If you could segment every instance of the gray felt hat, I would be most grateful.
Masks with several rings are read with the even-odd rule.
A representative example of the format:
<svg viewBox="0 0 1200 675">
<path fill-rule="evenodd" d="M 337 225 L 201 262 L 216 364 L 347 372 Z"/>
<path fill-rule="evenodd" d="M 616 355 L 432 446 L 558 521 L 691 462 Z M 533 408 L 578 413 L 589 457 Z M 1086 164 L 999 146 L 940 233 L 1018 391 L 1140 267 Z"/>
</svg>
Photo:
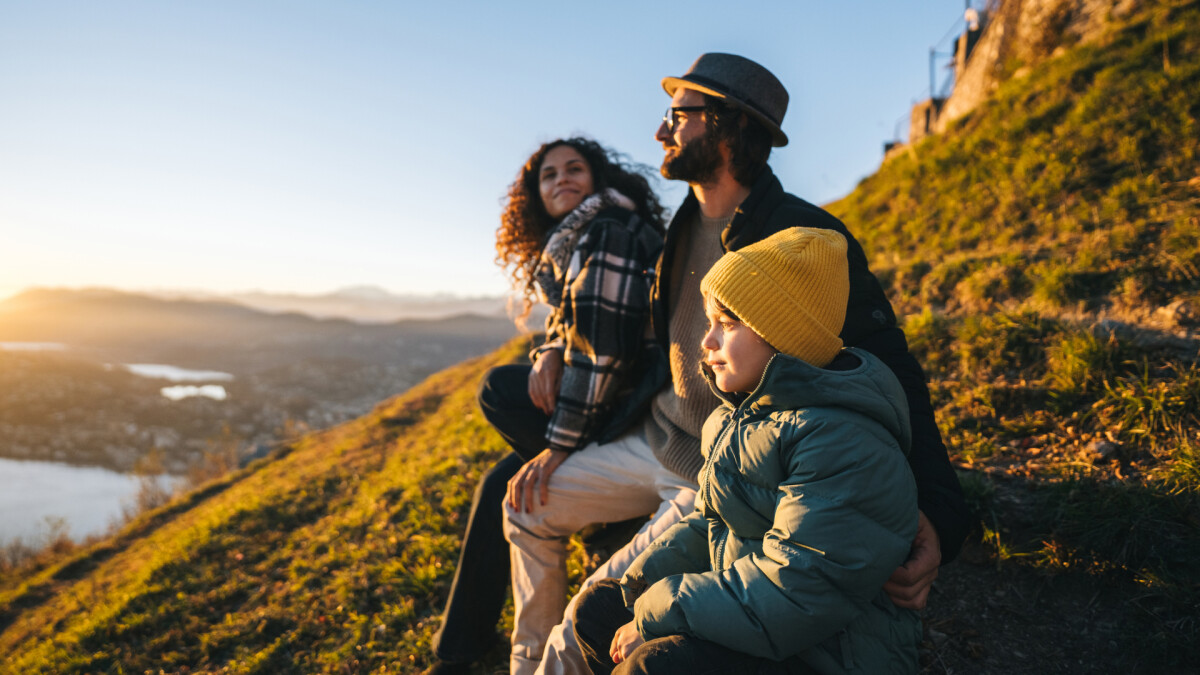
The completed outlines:
<svg viewBox="0 0 1200 675">
<path fill-rule="evenodd" d="M 663 78 L 662 86 L 671 96 L 681 86 L 726 100 L 740 108 L 765 125 L 771 133 L 774 147 L 785 146 L 789 140 L 780 128 L 789 99 L 786 89 L 770 71 L 753 61 L 737 55 L 721 53 L 707 53 L 700 56 L 683 76 Z"/>
</svg>

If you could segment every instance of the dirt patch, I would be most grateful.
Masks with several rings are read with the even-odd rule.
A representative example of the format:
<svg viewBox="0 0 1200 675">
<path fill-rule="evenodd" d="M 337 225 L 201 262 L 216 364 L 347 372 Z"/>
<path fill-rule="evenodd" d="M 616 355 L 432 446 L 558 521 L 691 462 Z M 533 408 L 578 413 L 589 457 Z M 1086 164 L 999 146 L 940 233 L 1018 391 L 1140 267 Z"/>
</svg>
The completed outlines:
<svg viewBox="0 0 1200 675">
<path fill-rule="evenodd" d="M 942 568 L 924 615 L 926 637 L 921 656 L 922 673 L 939 675 L 1008 673 L 1195 673 L 1195 665 L 1185 665 L 1194 646 L 1178 643 L 1178 636 L 1160 621 L 1161 605 L 1170 601 L 1150 594 L 1136 584 L 1116 584 L 1083 575 L 1051 575 L 1013 565 L 998 565 L 981 544 L 968 542 L 958 560 Z"/>
</svg>

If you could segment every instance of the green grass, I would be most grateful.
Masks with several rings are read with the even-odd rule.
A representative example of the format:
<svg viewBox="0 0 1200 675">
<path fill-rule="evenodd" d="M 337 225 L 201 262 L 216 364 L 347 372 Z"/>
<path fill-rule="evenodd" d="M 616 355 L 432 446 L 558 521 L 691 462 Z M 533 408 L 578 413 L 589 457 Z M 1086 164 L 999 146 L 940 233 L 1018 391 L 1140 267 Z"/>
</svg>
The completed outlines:
<svg viewBox="0 0 1200 675">
<path fill-rule="evenodd" d="M 910 346 L 927 369 L 937 416 L 979 526 L 976 535 L 994 564 L 1004 569 L 1048 576 L 1081 576 L 1126 593 L 1141 617 L 1125 632 L 1127 663 L 1170 669 L 1199 658 L 1197 621 L 1200 530 L 1200 432 L 1196 324 L 1161 323 L 1160 308 L 1200 297 L 1200 2 L 1149 3 L 1125 28 L 1037 65 L 1026 77 L 1008 79 L 990 101 L 939 135 L 886 162 L 853 193 L 830 207 L 857 234 L 904 320 Z M 1163 69 L 1163 42 L 1169 46 L 1170 70 Z"/>
<path fill-rule="evenodd" d="M 995 307 L 1101 305 L 1111 302 L 1131 279 L 1143 296 L 1133 301 L 1155 303 L 1200 289 L 1200 223 L 1197 219 L 1196 188 L 1188 185 L 1200 165 L 1200 20 L 1196 2 L 1181 2 L 1166 10 L 1166 2 L 1142 12 L 1124 29 L 1040 64 L 1029 76 L 1007 80 L 992 99 L 952 125 L 946 134 L 927 139 L 889 161 L 830 209 L 845 220 L 873 256 L 872 264 L 906 312 L 931 304 L 951 311 L 984 312 Z M 1169 46 L 1170 70 L 1163 70 L 1163 42 Z"/>
</svg>

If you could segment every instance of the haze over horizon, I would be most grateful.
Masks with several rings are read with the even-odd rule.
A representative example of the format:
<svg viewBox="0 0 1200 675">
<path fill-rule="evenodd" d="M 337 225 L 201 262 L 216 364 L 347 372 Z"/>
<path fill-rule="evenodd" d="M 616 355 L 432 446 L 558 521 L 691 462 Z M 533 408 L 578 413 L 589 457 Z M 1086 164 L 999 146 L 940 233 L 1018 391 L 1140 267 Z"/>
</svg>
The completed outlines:
<svg viewBox="0 0 1200 675">
<path fill-rule="evenodd" d="M 396 294 L 376 286 L 355 286 L 318 294 L 272 293 L 257 291 L 223 293 L 203 290 L 129 290 L 101 287 L 70 288 L 32 287 L 0 298 L 0 328 L 5 327 L 2 322 L 32 311 L 47 316 L 57 313 L 77 311 L 80 306 L 102 306 L 113 300 L 123 303 L 130 299 L 137 304 L 148 298 L 162 312 L 170 313 L 185 306 L 201 310 L 212 303 L 238 306 L 268 315 L 299 314 L 316 320 L 341 319 L 365 325 L 377 325 L 414 320 L 435 321 L 466 316 L 515 319 L 512 295 L 462 296 L 444 292 L 425 294 Z M 544 306 L 538 304 L 535 308 L 526 326 L 539 325 L 544 316 Z M 9 348 L 22 348 L 20 343 L 7 344 L 0 339 L 0 351 Z"/>
<path fill-rule="evenodd" d="M 31 287 L 320 295 L 348 287 L 375 286 L 398 295 L 497 296 L 507 292 L 507 281 L 494 262 L 493 238 L 504 191 L 527 155 L 546 139 L 583 133 L 655 169 L 662 153 L 652 136 L 668 100 L 658 81 L 682 73 L 702 51 L 729 51 L 755 59 L 776 73 L 792 95 L 783 127 L 792 144 L 773 153 L 771 164 L 788 190 L 823 204 L 847 193 L 880 164 L 882 143 L 906 128 L 909 106 L 929 94 L 929 48 L 944 49 L 961 22 L 964 2 L 744 3 L 732 17 L 726 4 L 699 1 L 684 8 L 622 1 L 589 10 L 537 1 L 513 6 L 476 2 L 455 5 L 212 2 L 194 5 L 125 0 L 103 3 L 0 0 L 0 201 L 0 300 Z M 665 206 L 677 207 L 687 187 L 661 180 L 657 187 Z"/>
<path fill-rule="evenodd" d="M 225 298 L 261 295 L 275 297 L 318 298 L 335 297 L 369 300 L 426 300 L 449 299 L 465 300 L 478 299 L 491 299 L 502 297 L 504 293 L 484 294 L 463 294 L 446 291 L 431 291 L 423 293 L 412 293 L 394 292 L 380 286 L 368 284 L 357 284 L 309 293 L 289 291 L 274 292 L 258 289 L 237 289 L 221 291 L 198 288 L 148 288 L 132 289 L 98 285 L 76 286 L 30 286 L 16 289 L 6 294 L 0 292 L 0 302 L 31 291 L 56 291 L 79 292 L 94 290 L 120 292 L 149 295 L 157 297 L 180 297 L 191 298 L 214 297 Z"/>
</svg>

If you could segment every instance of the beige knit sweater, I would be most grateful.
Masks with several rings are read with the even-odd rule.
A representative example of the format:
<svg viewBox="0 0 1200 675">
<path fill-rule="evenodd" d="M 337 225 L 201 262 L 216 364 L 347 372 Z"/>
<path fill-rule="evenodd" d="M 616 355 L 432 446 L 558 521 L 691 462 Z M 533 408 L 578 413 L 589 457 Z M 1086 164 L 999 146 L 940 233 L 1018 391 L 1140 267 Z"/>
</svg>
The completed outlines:
<svg viewBox="0 0 1200 675">
<path fill-rule="evenodd" d="M 709 219 L 700 215 L 681 234 L 669 288 L 669 357 L 672 385 L 661 390 L 652 401 L 645 428 L 647 439 L 656 457 L 667 469 L 688 480 L 695 482 L 703 462 L 701 455 L 700 438 L 703 423 L 719 403 L 699 371 L 700 343 L 708 327 L 699 286 L 704 275 L 723 253 L 719 235 L 733 218 Z"/>
</svg>

